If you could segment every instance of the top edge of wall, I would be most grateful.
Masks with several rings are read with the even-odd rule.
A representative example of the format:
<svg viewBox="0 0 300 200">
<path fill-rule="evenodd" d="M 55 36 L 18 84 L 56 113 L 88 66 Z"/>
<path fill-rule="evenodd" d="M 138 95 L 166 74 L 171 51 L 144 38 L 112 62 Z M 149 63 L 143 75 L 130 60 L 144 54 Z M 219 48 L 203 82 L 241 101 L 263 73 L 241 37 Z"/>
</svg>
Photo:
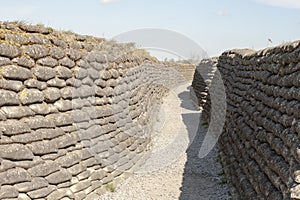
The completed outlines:
<svg viewBox="0 0 300 200">
<path fill-rule="evenodd" d="M 246 49 L 236 49 L 228 50 L 222 53 L 221 56 L 223 56 L 234 55 L 239 57 L 248 59 L 254 57 L 260 57 L 267 56 L 273 54 L 284 53 L 288 53 L 294 51 L 300 47 L 300 40 L 296 40 L 298 41 L 284 43 L 280 45 L 272 47 L 265 48 L 261 50 L 256 51 L 252 49 L 244 48 Z"/>
</svg>

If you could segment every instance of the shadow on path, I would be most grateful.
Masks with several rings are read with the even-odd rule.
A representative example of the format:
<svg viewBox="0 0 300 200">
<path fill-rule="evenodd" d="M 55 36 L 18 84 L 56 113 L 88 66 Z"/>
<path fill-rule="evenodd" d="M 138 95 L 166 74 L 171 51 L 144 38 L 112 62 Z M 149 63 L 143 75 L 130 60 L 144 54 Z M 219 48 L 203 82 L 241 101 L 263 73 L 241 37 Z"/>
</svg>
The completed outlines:
<svg viewBox="0 0 300 200">
<path fill-rule="evenodd" d="M 220 179 L 223 178 L 217 175 L 221 172 L 221 167 L 217 160 L 217 152 L 216 147 L 204 158 L 199 158 L 198 155 L 201 146 L 207 131 L 208 130 L 200 125 L 202 124 L 197 124 L 198 127 L 195 127 L 195 123 L 190 123 L 198 117 L 201 117 L 201 114 L 192 112 L 190 113 L 183 113 L 182 118 L 188 132 L 190 142 L 188 147 L 186 151 L 187 156 L 187 160 L 185 164 L 184 172 L 183 176 L 182 185 L 180 189 L 181 193 L 179 199 L 180 200 L 206 200 L 210 199 L 212 200 L 229 199 L 227 192 L 228 190 L 226 185 L 220 185 Z M 181 101 L 181 108 L 186 109 L 193 111 L 197 110 L 191 101 L 190 95 L 188 91 L 184 91 L 178 95 Z"/>
</svg>

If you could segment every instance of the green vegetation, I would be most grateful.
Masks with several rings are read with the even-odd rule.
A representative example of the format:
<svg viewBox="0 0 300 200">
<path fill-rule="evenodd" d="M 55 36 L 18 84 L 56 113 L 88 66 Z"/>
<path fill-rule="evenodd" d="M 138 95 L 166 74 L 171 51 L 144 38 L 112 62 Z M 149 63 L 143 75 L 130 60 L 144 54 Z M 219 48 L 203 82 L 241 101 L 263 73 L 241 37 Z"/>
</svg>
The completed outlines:
<svg viewBox="0 0 300 200">
<path fill-rule="evenodd" d="M 201 126 L 205 127 L 203 128 L 208 128 L 208 122 L 203 120 L 201 122 Z"/>
<path fill-rule="evenodd" d="M 222 178 L 219 183 L 222 185 L 228 184 L 227 183 L 227 179 L 226 178 Z"/>
<path fill-rule="evenodd" d="M 105 186 L 107 190 L 111 192 L 115 192 L 116 190 L 115 186 L 111 183 L 110 183 Z"/>
<path fill-rule="evenodd" d="M 216 174 L 219 176 L 223 176 L 224 174 L 223 170 L 222 170 Z"/>
</svg>

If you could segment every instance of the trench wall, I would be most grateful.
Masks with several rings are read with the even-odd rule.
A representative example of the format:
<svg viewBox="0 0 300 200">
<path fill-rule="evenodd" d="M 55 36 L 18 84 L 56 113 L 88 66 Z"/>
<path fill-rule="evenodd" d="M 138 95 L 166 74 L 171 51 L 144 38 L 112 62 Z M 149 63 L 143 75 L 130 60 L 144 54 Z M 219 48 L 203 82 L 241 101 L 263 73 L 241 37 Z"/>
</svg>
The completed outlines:
<svg viewBox="0 0 300 200">
<path fill-rule="evenodd" d="M 227 107 L 225 125 L 221 136 L 218 141 L 218 147 L 221 161 L 226 176 L 231 186 L 231 192 L 233 199 L 300 199 L 300 157 L 299 153 L 300 115 L 300 43 L 299 41 L 255 52 L 249 49 L 225 51 L 218 59 L 209 61 L 211 67 L 207 66 L 208 61 L 201 62 L 198 67 L 208 67 L 210 73 L 214 73 L 215 65 L 221 74 L 225 86 Z M 195 73 L 193 87 L 200 103 L 204 110 L 201 121 L 210 122 L 210 112 L 211 108 L 209 95 L 205 95 L 210 86 L 206 82 L 214 82 L 213 78 L 201 78 Z"/>
<path fill-rule="evenodd" d="M 173 68 L 167 66 L 129 44 L 119 44 L 99 38 L 54 30 L 40 25 L 34 26 L 21 23 L 0 22 L 0 184 L 0 199 L 46 199 L 51 200 L 64 199 L 94 199 L 108 189 L 112 189 L 114 184 L 133 171 L 145 160 L 150 149 L 151 139 L 151 129 L 154 117 L 165 94 L 174 86 L 183 80 L 181 75 Z"/>
</svg>

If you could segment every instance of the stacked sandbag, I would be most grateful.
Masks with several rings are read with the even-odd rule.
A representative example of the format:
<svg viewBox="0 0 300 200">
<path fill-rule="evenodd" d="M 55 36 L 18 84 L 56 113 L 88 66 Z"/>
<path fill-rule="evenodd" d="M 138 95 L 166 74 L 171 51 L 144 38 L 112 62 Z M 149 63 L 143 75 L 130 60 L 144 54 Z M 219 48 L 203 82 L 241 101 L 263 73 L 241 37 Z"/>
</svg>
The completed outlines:
<svg viewBox="0 0 300 200">
<path fill-rule="evenodd" d="M 299 151 L 300 117 L 300 42 L 286 44 L 256 52 L 247 49 L 226 51 L 219 58 L 217 66 L 220 72 L 224 82 L 226 93 L 227 108 L 226 117 L 226 122 L 218 144 L 221 161 L 225 173 L 231 186 L 231 192 L 233 199 L 300 199 L 300 181 L 299 177 L 300 163 Z"/>
<path fill-rule="evenodd" d="M 17 22 L 13 23 L 1 22 L 0 27 L 0 180 L 0 199 L 44 199 L 53 200 L 66 198 L 73 199 L 93 199 L 97 194 L 101 194 L 108 188 L 143 163 L 149 149 L 153 119 L 158 109 L 158 105 L 169 90 L 183 78 L 174 68 L 167 67 L 148 55 L 136 56 L 136 48 L 131 44 L 119 44 L 99 38 L 54 30 L 40 25 L 35 26 Z"/>
</svg>

